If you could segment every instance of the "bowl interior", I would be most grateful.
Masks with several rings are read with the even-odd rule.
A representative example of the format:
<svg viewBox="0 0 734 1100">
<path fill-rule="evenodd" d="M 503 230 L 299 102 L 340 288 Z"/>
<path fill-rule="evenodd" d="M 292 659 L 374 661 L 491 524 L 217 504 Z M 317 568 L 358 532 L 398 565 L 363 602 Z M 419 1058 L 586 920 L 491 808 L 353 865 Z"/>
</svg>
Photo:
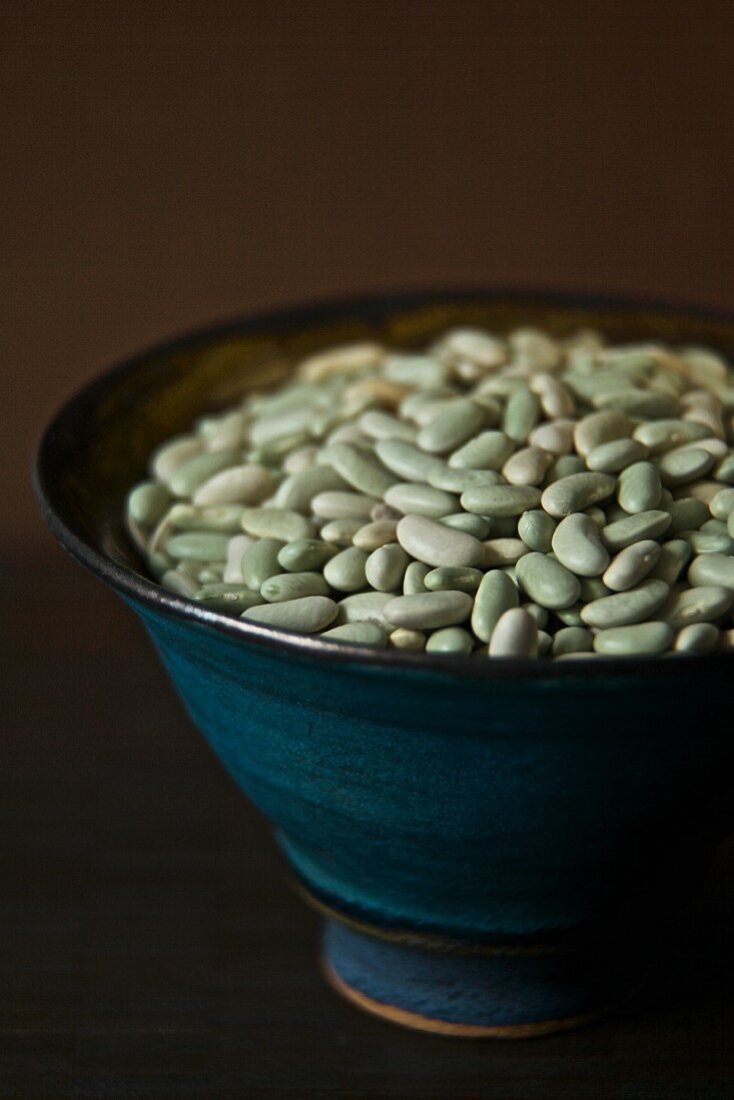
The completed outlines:
<svg viewBox="0 0 734 1100">
<path fill-rule="evenodd" d="M 145 476 L 148 456 L 166 438 L 187 430 L 198 415 L 235 403 L 246 391 L 273 386 L 288 376 L 299 359 L 318 349 L 344 342 L 370 339 L 403 349 L 419 349 L 451 325 L 480 325 L 502 333 L 518 325 L 537 325 L 561 337 L 587 325 L 599 328 L 611 341 L 654 339 L 675 343 L 701 343 L 734 350 L 734 322 L 719 318 L 656 307 L 561 300 L 546 296 L 479 293 L 402 296 L 394 299 L 365 299 L 289 311 L 237 322 L 162 345 L 105 374 L 64 407 L 46 435 L 39 458 L 39 483 L 46 502 L 71 533 L 114 563 L 143 576 L 143 566 L 120 524 L 125 496 L 132 484 Z"/>
</svg>

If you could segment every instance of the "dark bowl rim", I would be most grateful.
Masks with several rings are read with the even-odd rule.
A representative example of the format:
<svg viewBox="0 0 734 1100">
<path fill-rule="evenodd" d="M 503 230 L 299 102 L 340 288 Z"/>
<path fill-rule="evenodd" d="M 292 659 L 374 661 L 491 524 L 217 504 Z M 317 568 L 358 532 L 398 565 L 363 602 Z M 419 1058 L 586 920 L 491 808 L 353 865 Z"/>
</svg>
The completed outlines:
<svg viewBox="0 0 734 1100">
<path fill-rule="evenodd" d="M 75 391 L 54 415 L 39 439 L 33 470 L 33 484 L 42 515 L 53 536 L 72 557 L 124 597 L 182 621 L 209 627 L 230 638 L 270 648 L 295 657 L 303 657 L 343 665 L 438 673 L 452 677 L 493 680 L 524 679 L 539 681 L 585 678 L 622 679 L 637 676 L 669 675 L 674 667 L 682 675 L 705 666 L 731 667 L 732 654 L 725 651 L 709 655 L 668 654 L 648 657 L 602 657 L 556 660 L 517 658 L 481 661 L 472 658 L 377 648 L 325 640 L 321 637 L 268 628 L 201 607 L 196 602 L 180 597 L 105 556 L 81 535 L 69 517 L 55 475 L 58 440 L 66 424 L 77 419 L 78 413 L 97 399 L 111 382 L 151 358 L 232 336 L 286 327 L 290 332 L 303 325 L 325 324 L 358 311 L 383 315 L 398 309 L 409 309 L 444 302 L 525 302 L 529 308 L 542 306 L 572 309 L 603 309 L 622 314 L 642 311 L 684 317 L 705 322 L 734 325 L 733 313 L 691 303 L 528 287 L 490 287 L 464 286 L 456 288 L 434 287 L 350 294 L 346 297 L 301 302 L 223 319 L 161 341 L 118 361 Z"/>
</svg>

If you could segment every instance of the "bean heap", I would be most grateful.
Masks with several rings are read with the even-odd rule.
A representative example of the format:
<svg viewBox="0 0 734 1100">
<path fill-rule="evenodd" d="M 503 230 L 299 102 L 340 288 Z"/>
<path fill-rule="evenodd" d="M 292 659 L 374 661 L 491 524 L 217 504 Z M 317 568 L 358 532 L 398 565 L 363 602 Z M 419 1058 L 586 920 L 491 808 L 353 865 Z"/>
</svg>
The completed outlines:
<svg viewBox="0 0 734 1100">
<path fill-rule="evenodd" d="M 423 353 L 398 353 L 370 343 L 333 348 L 303 361 L 294 379 L 273 392 L 248 395 L 240 406 L 199 420 L 191 434 L 170 440 L 152 455 L 149 480 L 134 487 L 127 500 L 126 525 L 153 576 L 169 591 L 250 622 L 350 643 L 448 654 L 566 658 L 712 651 L 734 645 L 734 372 L 721 355 L 701 347 L 674 349 L 658 344 L 609 346 L 594 331 L 581 331 L 564 341 L 527 327 L 503 337 L 466 327 L 450 331 Z"/>
</svg>

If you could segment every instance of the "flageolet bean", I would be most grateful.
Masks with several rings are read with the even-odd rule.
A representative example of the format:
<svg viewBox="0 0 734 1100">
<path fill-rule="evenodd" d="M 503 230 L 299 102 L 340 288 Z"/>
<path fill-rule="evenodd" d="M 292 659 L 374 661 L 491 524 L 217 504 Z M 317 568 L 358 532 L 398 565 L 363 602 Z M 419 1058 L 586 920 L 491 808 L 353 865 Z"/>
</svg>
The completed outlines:
<svg viewBox="0 0 734 1100">
<path fill-rule="evenodd" d="M 519 366 L 527 367 L 533 370 L 551 370 L 557 366 L 560 356 L 560 348 L 554 339 L 541 330 L 529 327 L 516 329 L 509 338 L 512 361 Z"/>
<path fill-rule="evenodd" d="M 547 423 L 541 423 L 531 431 L 528 437 L 528 442 L 532 445 L 548 452 L 555 456 L 561 456 L 569 453 L 573 446 L 574 420 L 558 419 Z"/>
<path fill-rule="evenodd" d="M 692 442 L 687 443 L 680 446 L 667 454 L 680 454 L 692 450 L 706 451 L 716 462 L 717 461 L 728 455 L 728 448 L 726 443 L 721 439 L 712 436 Z"/>
<path fill-rule="evenodd" d="M 637 440 L 629 438 L 623 438 L 598 445 L 590 451 L 586 458 L 586 463 L 590 471 L 610 473 L 617 473 L 646 456 L 647 448 Z"/>
<path fill-rule="evenodd" d="M 658 459 L 657 464 L 662 483 L 668 488 L 687 484 L 700 478 L 711 469 L 714 464 L 714 457 L 704 449 L 697 447 L 692 447 L 668 452 Z"/>
<path fill-rule="evenodd" d="M 612 594 L 612 589 L 605 585 L 601 577 L 579 577 L 581 589 L 580 599 L 582 603 L 587 603 L 600 598 Z"/>
<path fill-rule="evenodd" d="M 285 456 L 283 460 L 283 470 L 288 475 L 299 473 L 314 466 L 318 452 L 318 448 L 312 445 L 307 444 L 296 448 Z M 330 437 L 329 442 L 333 442 Z"/>
<path fill-rule="evenodd" d="M 484 575 L 476 594 L 472 613 L 471 624 L 473 632 L 480 641 L 489 642 L 496 624 L 504 612 L 519 605 L 519 595 L 517 586 L 507 574 L 500 570 L 492 570 Z"/>
<path fill-rule="evenodd" d="M 261 465 L 240 465 L 230 467 L 215 474 L 199 486 L 193 493 L 193 503 L 197 506 L 210 506 L 236 503 L 247 504 L 260 504 L 273 489 L 273 476 L 270 470 Z"/>
<path fill-rule="evenodd" d="M 186 598 L 193 599 L 199 588 L 197 580 L 181 573 L 177 570 L 168 570 L 163 573 L 160 583 L 163 587 L 177 595 L 182 596 Z"/>
<path fill-rule="evenodd" d="M 536 486 L 540 484 L 553 461 L 553 455 L 536 447 L 530 446 L 519 450 L 507 460 L 502 469 L 502 474 L 509 484 L 521 486 L 526 485 Z"/>
<path fill-rule="evenodd" d="M 440 517 L 440 522 L 445 525 L 470 534 L 481 540 L 486 539 L 489 535 L 492 528 L 492 523 L 487 518 L 464 512 L 460 512 Z"/>
<path fill-rule="evenodd" d="M 412 561 L 407 568 L 403 580 L 403 594 L 408 595 L 417 594 L 428 590 L 425 584 L 425 578 L 431 570 L 429 566 L 419 561 Z"/>
<path fill-rule="evenodd" d="M 477 404 L 468 399 L 456 399 L 443 407 L 420 431 L 417 438 L 418 446 L 423 450 L 433 454 L 446 454 L 461 446 L 464 442 L 476 434 L 484 423 L 485 417 L 483 409 Z"/>
<path fill-rule="evenodd" d="M 358 493 L 337 491 L 325 491 L 317 494 L 311 501 L 311 507 L 315 516 L 328 520 L 350 518 L 361 519 L 365 521 L 370 518 L 370 513 L 375 502 L 373 498 Z"/>
<path fill-rule="evenodd" d="M 671 524 L 671 516 L 669 512 L 660 510 L 650 510 L 613 521 L 602 529 L 602 541 L 609 551 L 615 552 L 643 539 L 656 538 L 667 532 Z"/>
<path fill-rule="evenodd" d="M 281 572 L 281 567 L 279 561 L 279 554 L 285 544 L 282 540 L 267 538 L 261 538 L 246 548 L 241 558 L 240 570 L 244 584 L 251 589 L 259 591 L 265 580 Z"/>
<path fill-rule="evenodd" d="M 612 656 L 632 656 L 661 653 L 669 647 L 675 633 L 668 623 L 654 621 L 600 630 L 594 637 L 593 643 L 596 653 Z"/>
<path fill-rule="evenodd" d="M 579 653 L 590 652 L 593 648 L 593 636 L 590 631 L 582 627 L 569 626 L 560 628 L 553 637 L 552 652 L 555 657 Z"/>
<path fill-rule="evenodd" d="M 366 622 L 352 622 L 329 628 L 322 633 L 322 637 L 329 640 L 360 645 L 375 646 L 383 647 L 387 645 L 388 635 L 386 631 L 376 623 Z"/>
<path fill-rule="evenodd" d="M 443 467 L 443 460 L 434 455 L 429 455 L 413 444 L 405 441 L 392 439 L 378 441 L 375 446 L 375 452 L 378 458 L 386 468 L 401 479 L 409 481 L 427 482 L 431 474 Z"/>
<path fill-rule="evenodd" d="M 391 520 L 397 522 L 401 517 L 401 513 L 384 502 L 380 501 L 373 506 L 370 512 L 370 520 L 373 522 L 379 522 L 385 520 Z"/>
<path fill-rule="evenodd" d="M 678 499 L 668 506 L 668 511 L 671 519 L 667 532 L 668 536 L 672 537 L 684 531 L 696 530 L 705 522 L 709 514 L 709 509 L 703 501 L 691 497 Z"/>
<path fill-rule="evenodd" d="M 621 508 L 628 514 L 637 514 L 656 509 L 660 504 L 662 489 L 659 472 L 652 463 L 645 461 L 639 461 L 629 466 L 620 473 L 617 483 L 617 500 Z"/>
<path fill-rule="evenodd" d="M 341 551 L 327 561 L 323 569 L 324 578 L 330 587 L 340 592 L 352 593 L 364 588 L 366 583 L 366 563 L 369 556 L 354 545 Z"/>
<path fill-rule="evenodd" d="M 660 617 L 677 629 L 692 623 L 715 622 L 728 611 L 734 601 L 734 592 L 731 588 L 715 585 L 702 585 L 693 588 L 673 591 L 660 610 Z"/>
<path fill-rule="evenodd" d="M 632 428 L 632 423 L 628 417 L 621 412 L 611 411 L 606 411 L 589 414 L 581 418 L 577 423 L 574 432 L 574 444 L 578 454 L 586 457 L 598 446 L 630 435 Z"/>
<path fill-rule="evenodd" d="M 389 637 L 389 644 L 395 648 L 411 651 L 423 651 L 426 647 L 426 634 L 422 631 L 400 627 L 401 628 L 392 628 Z"/>
<path fill-rule="evenodd" d="M 687 576 L 689 584 L 696 586 L 717 586 L 729 588 L 734 590 L 734 558 L 731 554 L 709 553 L 695 558 L 689 568 Z"/>
<path fill-rule="evenodd" d="M 538 651 L 538 628 L 535 619 L 522 608 L 513 608 L 504 612 L 498 621 L 489 643 L 489 657 L 529 657 L 536 656 Z"/>
<path fill-rule="evenodd" d="M 563 384 L 553 375 L 546 372 L 538 372 L 531 376 L 528 387 L 539 397 L 542 410 L 549 419 L 563 418 L 572 416 L 575 411 L 575 403 L 571 394 Z"/>
<path fill-rule="evenodd" d="M 698 531 L 681 532 L 681 537 L 690 542 L 695 555 L 707 555 L 714 554 L 731 555 L 734 551 L 734 541 L 726 534 Z"/>
<path fill-rule="evenodd" d="M 734 485 L 734 460 L 730 454 L 728 457 L 721 460 L 714 469 L 714 476 L 717 481 L 725 483 L 729 485 Z"/>
<path fill-rule="evenodd" d="M 473 639 L 471 634 L 462 627 L 453 626 L 441 628 L 433 632 L 426 642 L 426 651 L 431 653 L 458 654 L 471 654 L 473 647 Z"/>
<path fill-rule="evenodd" d="M 349 487 L 342 477 L 328 465 L 318 465 L 291 476 L 281 483 L 273 499 L 273 505 L 281 509 L 303 513 L 310 513 L 313 500 L 317 494 L 348 489 Z"/>
<path fill-rule="evenodd" d="M 603 573 L 609 562 L 609 553 L 602 544 L 599 527 L 591 518 L 582 513 L 573 513 L 560 521 L 554 532 L 552 539 L 552 548 L 559 562 L 577 576 L 590 577 L 597 576 Z"/>
<path fill-rule="evenodd" d="M 562 518 L 574 512 L 579 512 L 606 499 L 611 496 L 615 488 L 614 478 L 607 474 L 587 472 L 572 474 L 554 482 L 545 489 L 540 500 L 543 509 L 555 518 Z"/>
<path fill-rule="evenodd" d="M 592 403 L 598 408 L 615 410 L 637 419 L 658 419 L 674 417 L 679 411 L 678 401 L 674 397 L 661 393 L 630 388 L 625 390 L 615 390 L 608 392 L 596 394 L 592 399 Z"/>
<path fill-rule="evenodd" d="M 362 414 L 358 422 L 359 427 L 364 434 L 374 439 L 400 439 L 413 442 L 417 434 L 415 428 L 395 416 L 376 409 L 372 409 Z"/>
<path fill-rule="evenodd" d="M 407 554 L 399 544 L 392 542 L 379 547 L 371 552 L 365 563 L 365 577 L 368 584 L 377 591 L 386 592 L 397 591 L 402 585 L 405 572 L 410 560 Z"/>
<path fill-rule="evenodd" d="M 488 369 L 501 365 L 505 361 L 507 353 L 505 342 L 481 330 L 467 328 L 465 329 L 455 329 L 448 333 L 438 345 L 437 350 L 439 355 L 450 360 L 467 360 Z"/>
<path fill-rule="evenodd" d="M 519 559 L 516 566 L 516 576 L 523 590 L 533 602 L 553 610 L 567 608 L 576 602 L 580 595 L 580 583 L 577 577 L 558 561 L 547 555 L 537 552 L 531 552 Z"/>
<path fill-rule="evenodd" d="M 171 500 L 171 495 L 166 485 L 155 481 L 149 481 L 138 484 L 129 494 L 127 500 L 127 515 L 143 527 L 151 528 L 155 526 L 163 516 Z"/>
<path fill-rule="evenodd" d="M 337 553 L 336 547 L 327 542 L 316 539 L 301 539 L 285 544 L 277 554 L 277 561 L 281 568 L 287 572 L 298 573 L 322 569 L 326 562 Z"/>
<path fill-rule="evenodd" d="M 702 524 L 699 530 L 703 533 L 721 535 L 727 535 L 727 524 L 725 520 L 709 519 Z"/>
<path fill-rule="evenodd" d="M 274 507 L 259 507 L 245 510 L 242 519 L 242 527 L 247 535 L 259 538 L 279 539 L 283 542 L 312 538 L 314 534 L 314 525 L 302 515 L 293 511 L 281 510 Z"/>
<path fill-rule="evenodd" d="M 574 474 L 587 472 L 586 464 L 583 458 L 575 454 L 565 454 L 558 457 L 550 468 L 545 479 L 547 486 Z"/>
<path fill-rule="evenodd" d="M 397 521 L 392 519 L 375 520 L 359 528 L 353 538 L 353 544 L 359 548 L 368 552 L 372 552 L 380 547 L 396 540 Z"/>
<path fill-rule="evenodd" d="M 260 594 L 244 586 L 234 586 L 221 583 L 210 583 L 200 587 L 193 597 L 197 602 L 211 609 L 221 611 L 227 614 L 238 615 L 249 608 L 260 605 L 264 602 Z"/>
<path fill-rule="evenodd" d="M 499 567 L 507 565 L 514 565 L 524 555 L 530 551 L 521 539 L 509 537 L 485 540 L 485 553 L 484 566 L 489 567 Z"/>
<path fill-rule="evenodd" d="M 450 494 L 427 484 L 415 483 L 398 483 L 391 486 L 384 494 L 385 503 L 404 515 L 410 514 L 427 516 L 435 518 L 451 513 L 456 505 L 456 498 Z"/>
<path fill-rule="evenodd" d="M 501 475 L 492 470 L 482 470 L 451 468 L 449 465 L 431 473 L 429 477 L 429 484 L 433 487 L 449 493 L 459 494 L 474 486 L 488 486 L 501 484 Z M 454 501 L 454 506 L 458 503 Z"/>
<path fill-rule="evenodd" d="M 542 499 L 540 490 L 532 486 L 475 486 L 468 489 L 460 497 L 463 510 L 492 518 L 502 518 L 518 516 L 530 509 L 536 508 Z"/>
<path fill-rule="evenodd" d="M 534 509 L 523 512 L 518 521 L 518 535 L 531 550 L 546 552 L 551 550 L 552 538 L 556 528 L 556 521 L 544 511 Z"/>
<path fill-rule="evenodd" d="M 456 389 L 446 381 L 442 384 L 416 392 L 408 392 L 401 401 L 398 410 L 401 417 L 423 426 L 444 406 L 456 395 Z"/>
<path fill-rule="evenodd" d="M 535 618 L 537 624 L 540 629 L 544 628 L 548 623 L 550 612 L 545 608 L 533 603 L 523 604 L 524 609 Z"/>
<path fill-rule="evenodd" d="M 404 627 L 421 630 L 432 629 L 459 624 L 467 619 L 471 614 L 473 602 L 469 594 L 459 591 L 428 591 L 414 595 L 406 595 L 395 597 L 385 608 L 385 617 L 397 627 Z"/>
<path fill-rule="evenodd" d="M 395 477 L 385 469 L 381 463 L 357 447 L 344 443 L 330 445 L 327 452 L 327 458 L 334 470 L 344 482 L 360 493 L 372 497 L 381 497 L 395 482 Z"/>
<path fill-rule="evenodd" d="M 647 447 L 652 455 L 660 454 L 680 445 L 706 437 L 707 431 L 704 425 L 682 420 L 675 419 L 669 420 L 664 419 L 640 424 L 634 428 L 633 437 Z"/>
<path fill-rule="evenodd" d="M 321 382 L 337 374 L 351 374 L 379 364 L 386 354 L 379 345 L 372 343 L 362 343 L 343 346 L 314 354 L 303 362 L 299 369 L 300 376 L 308 381 Z"/>
<path fill-rule="evenodd" d="M 183 504 L 178 504 L 171 509 L 169 516 L 171 524 L 176 528 L 193 531 L 212 532 L 233 534 L 241 530 L 241 522 L 244 510 L 241 505 L 226 505 L 208 508 L 197 508 Z"/>
<path fill-rule="evenodd" d="M 353 544 L 354 535 L 365 525 L 363 518 L 346 518 L 333 520 L 326 523 L 321 527 L 320 535 L 324 541 L 340 547 L 345 547 Z"/>
<path fill-rule="evenodd" d="M 692 549 L 687 541 L 680 539 L 673 539 L 662 544 L 658 558 L 650 573 L 651 578 L 663 580 L 671 586 L 677 583 L 691 557 Z"/>
<path fill-rule="evenodd" d="M 423 579 L 424 588 L 431 591 L 458 590 L 473 594 L 478 588 L 483 576 L 482 571 L 478 569 L 442 566 L 429 571 Z"/>
<path fill-rule="evenodd" d="M 558 609 L 554 611 L 555 616 L 567 627 L 572 627 L 579 628 L 583 627 L 583 621 L 580 614 L 583 604 L 578 603 L 568 608 Z"/>
<path fill-rule="evenodd" d="M 525 442 L 538 421 L 540 413 L 540 405 L 537 397 L 529 389 L 518 388 L 510 396 L 506 404 L 503 422 L 503 430 L 510 439 L 517 443 Z"/>
<path fill-rule="evenodd" d="M 726 521 L 734 512 L 734 488 L 727 488 L 719 491 L 711 500 L 709 504 L 709 508 L 712 516 L 717 519 Z"/>
<path fill-rule="evenodd" d="M 399 543 L 412 558 L 431 566 L 451 565 L 477 567 L 484 560 L 484 548 L 481 542 L 472 535 L 449 527 L 429 517 L 413 515 L 406 515 L 398 522 L 397 535 Z"/>
<path fill-rule="evenodd" d="M 514 443 L 504 432 L 491 430 L 480 433 L 462 447 L 452 453 L 448 460 L 448 466 L 463 469 L 486 469 L 499 471 L 510 456 L 514 450 Z"/>
<path fill-rule="evenodd" d="M 705 480 L 687 483 L 674 489 L 673 494 L 676 499 L 683 497 L 688 497 L 699 500 L 708 507 L 712 499 L 720 491 L 721 486 L 717 481 Z"/>
<path fill-rule="evenodd" d="M 337 616 L 338 610 L 337 604 L 329 597 L 318 595 L 313 595 L 278 603 L 262 604 L 246 610 L 241 617 L 247 621 L 279 629 L 311 634 L 320 632 L 329 626 Z"/>
<path fill-rule="evenodd" d="M 229 539 L 226 560 L 223 576 L 224 583 L 235 584 L 244 584 L 242 573 L 242 561 L 245 550 L 253 544 L 253 540 L 245 535 L 237 535 Z"/>
<path fill-rule="evenodd" d="M 721 636 L 720 632 L 713 624 L 703 622 L 691 624 L 680 629 L 675 640 L 674 648 L 676 652 L 703 654 L 713 652 L 719 647 Z"/>
<path fill-rule="evenodd" d="M 653 570 L 660 556 L 661 548 L 657 541 L 646 539 L 631 545 L 618 552 L 604 573 L 602 579 L 604 584 L 610 589 L 615 592 L 625 591 L 636 586 Z"/>
<path fill-rule="evenodd" d="M 588 516 L 600 529 L 607 525 L 607 516 L 603 509 L 597 506 L 592 506 L 589 508 L 584 510 L 584 514 Z"/>
<path fill-rule="evenodd" d="M 389 632 L 392 628 L 385 618 L 383 613 L 386 606 L 393 598 L 393 594 L 370 591 L 358 593 L 341 598 L 338 603 L 338 613 L 337 620 L 338 624 L 357 622 L 373 622 Z"/>
<path fill-rule="evenodd" d="M 150 464 L 151 472 L 155 478 L 164 483 L 168 483 L 178 468 L 192 458 L 202 453 L 204 449 L 204 442 L 201 438 L 194 436 L 179 436 L 165 443 L 154 452 Z"/>
<path fill-rule="evenodd" d="M 579 611 L 583 623 L 591 628 L 602 629 L 635 624 L 648 618 L 660 609 L 668 596 L 669 586 L 662 581 L 648 578 L 635 588 L 598 599 L 589 603 Z M 668 616 L 660 615 L 667 620 Z"/>
<path fill-rule="evenodd" d="M 445 379 L 445 367 L 440 361 L 432 357 L 423 355 L 391 355 L 383 361 L 382 372 L 385 378 L 400 385 L 420 390 L 440 387 Z"/>
<path fill-rule="evenodd" d="M 166 553 L 175 559 L 192 559 L 205 562 L 226 560 L 229 539 L 226 535 L 218 533 L 198 531 L 188 531 L 169 538 L 165 545 Z"/>
<path fill-rule="evenodd" d="M 168 482 L 172 494 L 178 497 L 187 497 L 192 496 L 196 489 L 215 474 L 228 467 L 235 466 L 240 461 L 240 452 L 233 450 L 221 450 L 213 452 L 206 452 L 194 455 L 175 469 Z"/>
<path fill-rule="evenodd" d="M 324 595 L 329 595 L 329 588 L 323 575 L 315 572 L 292 572 L 274 575 L 263 582 L 260 589 L 260 594 L 264 601 L 271 603 L 294 599 L 305 596 Z"/>
</svg>

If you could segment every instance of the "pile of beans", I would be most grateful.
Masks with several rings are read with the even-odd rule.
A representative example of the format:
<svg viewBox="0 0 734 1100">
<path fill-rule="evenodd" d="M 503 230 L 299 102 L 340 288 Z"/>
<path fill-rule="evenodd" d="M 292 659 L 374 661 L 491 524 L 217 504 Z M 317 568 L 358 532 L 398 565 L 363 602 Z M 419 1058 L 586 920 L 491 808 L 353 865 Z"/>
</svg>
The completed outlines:
<svg viewBox="0 0 734 1100">
<path fill-rule="evenodd" d="M 346 642 L 447 654 L 567 658 L 680 652 L 707 653 L 734 645 L 734 371 L 720 355 L 704 348 L 671 348 L 656 344 L 608 346 L 596 332 L 581 331 L 561 342 L 536 329 L 519 329 L 504 337 L 469 328 L 451 330 L 424 352 L 407 354 L 366 343 L 330 349 L 303 362 L 293 380 L 272 392 L 248 395 L 240 406 L 199 420 L 190 434 L 170 440 L 151 457 L 150 479 L 134 487 L 127 500 L 126 527 L 153 575 L 167 590 L 246 621 Z"/>
</svg>

